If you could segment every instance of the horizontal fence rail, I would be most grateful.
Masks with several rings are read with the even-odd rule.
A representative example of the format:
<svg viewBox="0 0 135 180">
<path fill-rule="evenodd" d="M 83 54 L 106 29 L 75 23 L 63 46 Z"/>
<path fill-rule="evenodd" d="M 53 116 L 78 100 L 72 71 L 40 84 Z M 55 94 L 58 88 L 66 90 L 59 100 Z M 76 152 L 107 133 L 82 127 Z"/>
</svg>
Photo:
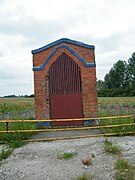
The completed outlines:
<svg viewBox="0 0 135 180">
<path fill-rule="evenodd" d="M 79 118 L 65 119 L 58 119 L 44 120 L 0 120 L 0 123 L 9 122 L 7 123 L 14 122 L 49 122 L 64 121 L 75 121 L 90 120 L 107 120 L 114 119 L 129 118 L 135 118 L 131 115 L 126 115 L 128 116 L 117 116 L 107 117 L 103 117 L 89 118 Z"/>
<path fill-rule="evenodd" d="M 70 139 L 74 139 L 87 138 L 101 136 L 109 136 L 122 135 L 126 135 L 124 134 L 128 135 L 132 135 L 135 133 L 131 132 L 121 132 L 119 133 L 114 133 L 100 134 L 93 134 L 81 136 L 70 136 L 64 137 L 50 138 L 35 139 L 32 139 L 24 140 L 24 142 L 32 142 L 47 141 L 62 140 Z"/>
<path fill-rule="evenodd" d="M 89 118 L 85 118 L 67 119 L 62 119 L 44 120 L 0 120 L 0 123 L 5 123 L 6 129 L 7 130 L 0 130 L 0 133 L 21 133 L 38 132 L 49 132 L 62 131 L 66 131 L 83 130 L 101 129 L 110 128 L 123 127 L 127 127 L 131 126 L 134 127 L 132 131 L 124 132 L 119 132 L 105 133 L 93 134 L 78 136 L 70 136 L 64 137 L 50 138 L 32 139 L 22 140 L 26 142 L 43 141 L 61 140 L 68 139 L 72 139 L 85 138 L 101 136 L 107 136 L 122 135 L 126 135 L 130 134 L 134 135 L 135 133 L 135 116 L 129 115 L 127 116 L 119 116 L 105 117 Z M 131 123 L 116 124 L 110 125 L 97 125 L 78 127 L 74 127 L 58 128 L 54 128 L 50 126 L 49 128 L 43 129 L 29 129 L 31 130 L 26 129 L 22 130 L 23 129 L 14 130 L 10 130 L 9 128 L 9 124 L 12 123 L 26 123 L 30 122 L 34 123 L 39 122 L 44 122 L 67 121 L 72 121 L 93 120 L 97 120 L 101 122 L 101 121 L 105 120 L 113 120 L 115 121 L 117 119 L 129 119 L 129 118 L 133 120 Z"/>
<path fill-rule="evenodd" d="M 129 126 L 133 125 L 131 126 L 135 126 L 135 123 L 130 123 L 132 124 L 126 124 L 114 125 L 100 126 L 87 127 L 77 128 L 62 128 L 58 129 L 60 128 L 54 129 L 56 128 L 52 129 L 40 129 L 36 130 L 38 129 L 34 130 L 10 130 L 0 131 L 0 133 L 4 133 L 8 132 L 9 133 L 24 132 L 47 132 L 62 131 L 66 131 L 79 130 L 83 130 L 96 129 L 109 128 L 118 127 Z"/>
</svg>

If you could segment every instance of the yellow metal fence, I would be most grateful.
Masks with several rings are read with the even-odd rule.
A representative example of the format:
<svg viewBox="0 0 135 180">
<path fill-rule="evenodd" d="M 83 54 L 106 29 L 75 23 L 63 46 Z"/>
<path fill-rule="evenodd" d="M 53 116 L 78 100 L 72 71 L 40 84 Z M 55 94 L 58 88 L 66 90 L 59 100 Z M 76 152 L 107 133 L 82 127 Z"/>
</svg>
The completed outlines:
<svg viewBox="0 0 135 180">
<path fill-rule="evenodd" d="M 80 136 L 70 136 L 64 137 L 46 138 L 36 139 L 32 139 L 22 140 L 26 142 L 43 141 L 61 140 L 68 139 L 72 139 L 85 138 L 101 136 L 106 136 L 123 135 L 134 135 L 135 133 L 135 116 L 127 115 L 129 116 L 119 116 L 94 118 L 84 118 L 68 119 L 64 119 L 46 120 L 0 120 L 0 123 L 4 123 L 6 128 L 5 129 L 7 130 L 0 130 L 0 133 L 12 133 L 35 132 L 47 132 L 64 131 L 82 130 L 84 130 L 101 129 L 121 127 L 133 127 L 131 131 L 117 132 L 106 133 L 92 134 Z M 41 129 L 25 130 L 13 130 L 9 129 L 9 123 L 16 123 L 33 122 L 48 122 L 65 121 L 83 121 L 90 120 L 97 120 L 101 122 L 98 124 L 98 125 L 88 126 L 78 127 L 67 127 L 63 128 L 63 127 L 56 128 L 50 127 L 45 129 Z M 116 120 L 117 119 L 132 119 L 132 122 L 130 123 L 107 125 L 103 125 L 102 126 L 101 120 L 102 121 Z M 99 124 L 101 123 L 101 125 L 100 126 Z"/>
</svg>

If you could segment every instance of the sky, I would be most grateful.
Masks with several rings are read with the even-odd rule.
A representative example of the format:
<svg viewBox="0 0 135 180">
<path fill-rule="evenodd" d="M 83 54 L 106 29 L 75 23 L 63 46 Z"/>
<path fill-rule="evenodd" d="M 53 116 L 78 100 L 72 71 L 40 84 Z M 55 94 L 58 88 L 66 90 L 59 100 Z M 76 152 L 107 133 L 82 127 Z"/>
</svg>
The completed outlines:
<svg viewBox="0 0 135 180">
<path fill-rule="evenodd" d="M 80 41 L 87 44 L 95 46 L 95 54 L 97 78 L 103 80 L 105 75 L 107 74 L 113 65 L 115 63 L 119 60 L 128 61 L 135 49 L 135 0 L 37 0 L 0 0 L 0 96 L 15 94 L 16 95 L 29 95 L 34 93 L 33 73 L 32 68 L 33 67 L 31 50 L 41 47 L 61 38 L 68 38 L 74 40 Z"/>
</svg>

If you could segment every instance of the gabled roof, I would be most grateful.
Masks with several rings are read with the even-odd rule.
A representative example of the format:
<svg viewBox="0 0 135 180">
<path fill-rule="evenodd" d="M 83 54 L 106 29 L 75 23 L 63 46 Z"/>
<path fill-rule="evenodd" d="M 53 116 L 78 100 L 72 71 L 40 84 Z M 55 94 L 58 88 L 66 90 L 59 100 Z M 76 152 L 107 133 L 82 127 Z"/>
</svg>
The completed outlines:
<svg viewBox="0 0 135 180">
<path fill-rule="evenodd" d="M 65 38 L 64 38 L 57 40 L 49 44 L 37 49 L 31 51 L 33 55 L 34 54 L 40 52 L 49 48 L 58 44 L 63 43 L 68 43 L 73 44 L 78 46 L 83 47 L 90 49 L 94 49 L 95 48 L 94 45 L 90 45 L 77 41 Z"/>
</svg>

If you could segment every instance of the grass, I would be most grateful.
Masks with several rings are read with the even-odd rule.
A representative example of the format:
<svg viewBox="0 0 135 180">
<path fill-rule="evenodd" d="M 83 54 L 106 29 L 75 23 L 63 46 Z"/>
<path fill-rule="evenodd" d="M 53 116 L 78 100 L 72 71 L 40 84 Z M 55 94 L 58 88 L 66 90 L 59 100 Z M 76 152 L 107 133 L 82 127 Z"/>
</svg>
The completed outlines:
<svg viewBox="0 0 135 180">
<path fill-rule="evenodd" d="M 24 132 L 18 132 L 17 133 L 17 130 L 21 130 L 36 129 L 36 124 L 31 122 L 25 122 L 21 123 L 17 122 L 18 123 L 11 123 L 9 124 L 9 128 L 10 130 L 14 130 L 16 131 L 15 133 L 0 133 L 0 141 L 2 141 L 8 145 L 8 148 L 4 149 L 4 147 L 0 153 L 0 161 L 2 161 L 2 160 L 7 158 L 11 154 L 14 149 L 19 147 L 23 145 L 24 145 L 23 139 L 27 139 L 33 134 L 35 133 L 31 132 L 28 133 Z M 6 130 L 5 125 L 4 123 L 0 123 L 0 130 Z M 16 116 L 15 116 L 11 118 L 15 119 L 22 119 L 22 117 Z M 27 117 L 23 117 L 25 119 L 32 119 L 31 115 L 29 118 L 29 116 Z"/>
<path fill-rule="evenodd" d="M 1 162 L 4 158 L 5 159 L 11 155 L 13 151 L 13 149 L 9 148 L 3 148 L 0 153 L 0 160 Z"/>
<path fill-rule="evenodd" d="M 19 147 L 23 145 L 24 145 L 23 139 L 27 139 L 33 134 L 35 133 L 31 132 L 28 133 L 24 132 L 17 132 L 18 131 L 16 130 L 21 130 L 36 129 L 36 124 L 31 122 L 27 122 L 19 123 L 20 122 L 12 123 L 13 122 L 9 123 L 9 130 L 13 130 L 17 131 L 14 133 L 0 133 L 0 141 L 1 141 L 7 144 L 8 146 L 8 148 L 6 149 L 2 149 L 2 151 L 0 153 L 0 160 L 2 160 L 6 158 L 11 154 L 14 149 Z M 14 119 L 32 119 L 32 117 L 31 116 L 23 117 L 23 118 L 18 116 L 14 116 L 14 117 L 11 118 Z M 4 123 L 0 123 L 0 130 L 6 130 L 5 124 Z"/>
<path fill-rule="evenodd" d="M 135 97 L 98 97 L 98 103 L 101 104 L 117 104 L 125 106 L 130 105 L 135 105 Z"/>
<path fill-rule="evenodd" d="M 135 114 L 135 97 L 99 97 L 98 100 L 98 115 L 99 117 L 108 116 L 127 115 L 131 114 Z M 0 114 L 3 114 L 9 112 L 16 112 L 16 113 L 25 111 L 26 110 L 34 110 L 34 98 L 0 98 Z M 126 132 L 134 131 L 135 129 L 135 127 L 131 125 L 131 126 L 107 128 L 101 130 L 102 133 L 116 133 L 123 132 L 123 134 Z M 128 118 L 126 119 L 102 120 L 99 125 L 108 125 L 127 124 L 131 124 L 135 121 L 132 119 Z M 20 124 L 18 123 L 10 128 L 13 129 L 19 128 L 24 129 L 24 128 L 28 129 L 27 126 L 29 126 L 31 130 L 32 129 L 34 128 L 35 130 L 34 124 Z M 17 116 L 16 118 L 14 116 L 9 119 L 26 119 L 25 117 L 22 118 Z M 4 131 L 5 126 L 0 123 L 0 129 L 3 129 Z M 26 138 L 28 133 L 23 133 Z M 30 116 L 29 119 L 32 119 Z M 1 136 L 0 134 L 0 138 L 1 140 Z M 14 126 L 16 126 L 18 127 L 14 127 Z"/>
<path fill-rule="evenodd" d="M 119 116 L 130 115 L 134 115 L 135 113 L 135 97 L 99 97 L 98 100 L 98 116 L 101 117 Z M 134 120 L 130 118 L 125 118 L 121 119 L 104 120 L 100 121 L 100 125 L 106 126 L 109 125 L 127 124 L 131 124 L 131 125 L 131 126 L 125 126 L 117 127 L 102 129 L 101 132 L 104 133 L 117 133 L 122 132 L 123 134 L 127 134 L 124 132 L 130 132 L 135 130 L 135 127 L 133 126 L 132 125 L 133 122 L 134 124 Z"/>
<path fill-rule="evenodd" d="M 135 114 L 135 97 L 99 97 L 98 100 L 98 117 L 109 116 L 124 115 Z M 22 112 L 26 110 L 34 110 L 34 98 L 0 98 L 0 114 L 3 114 L 9 112 L 16 112 L 17 114 L 17 116 L 14 115 L 9 118 L 11 119 L 33 119 L 33 117 L 23 117 L 19 116 L 19 112 Z M 124 132 L 134 131 L 135 127 L 131 126 L 120 127 L 116 127 L 103 129 L 101 131 L 104 133 L 117 133 L 121 132 L 126 133 Z M 100 121 L 100 125 L 107 125 L 128 124 L 133 123 L 133 119 L 116 119 L 112 120 L 104 120 Z M 35 123 L 15 123 L 10 125 L 10 129 L 35 129 Z M 23 136 L 21 132 L 19 135 L 19 138 L 21 135 L 21 139 L 28 138 L 31 133 L 23 133 Z M 0 130 L 4 130 L 5 129 L 5 125 L 1 123 L 0 124 Z M 3 140 L 5 136 L 4 134 L 0 134 L 0 140 Z M 17 136 L 18 138 L 18 133 Z"/>
<path fill-rule="evenodd" d="M 98 115 L 102 117 L 105 116 L 115 116 L 122 115 L 120 116 L 124 115 L 135 114 L 135 97 L 99 97 L 98 100 L 98 113 L 99 113 Z"/>
<path fill-rule="evenodd" d="M 31 130 L 36 129 L 36 124 L 31 122 L 25 122 L 21 123 L 17 122 L 18 123 L 14 123 L 10 122 L 12 123 L 8 123 L 8 129 L 11 130 L 15 130 L 16 132 L 14 133 L 0 133 L 0 141 L 5 143 L 9 146 L 8 147 L 7 149 L 2 149 L 0 153 L 0 160 L 2 160 L 6 158 L 11 154 L 14 149 L 19 147 L 23 145 L 25 143 L 21 140 L 27 139 L 33 134 L 35 133 L 31 132 L 29 133 L 23 132 L 17 132 L 18 129 L 19 130 Z M 34 110 L 34 99 L 30 98 L 0 98 L 0 116 L 6 113 L 10 113 L 12 112 L 15 114 L 10 114 L 10 118 L 11 120 L 15 120 L 19 119 L 19 120 L 24 119 L 28 119 L 30 120 L 35 118 L 31 116 L 24 116 L 26 115 L 20 116 L 19 113 L 22 112 L 23 112 L 27 110 Z M 0 130 L 6 130 L 6 128 L 5 123 L 0 123 Z"/>
<path fill-rule="evenodd" d="M 79 177 L 72 179 L 75 180 L 92 180 L 93 179 L 93 175 L 89 174 L 83 173 L 83 175 L 77 176 Z"/>
<path fill-rule="evenodd" d="M 119 180 L 134 180 L 135 174 L 135 166 L 129 164 L 128 160 L 124 159 L 118 159 L 116 163 L 115 170 L 116 168 L 116 179 Z"/>
<path fill-rule="evenodd" d="M 99 111 L 98 115 L 101 116 L 112 116 L 122 115 L 135 114 L 135 97 L 99 97 L 98 100 L 98 111 Z M 0 98 L 0 113 L 11 112 L 15 112 L 27 110 L 33 110 L 34 108 L 34 98 Z"/>
<path fill-rule="evenodd" d="M 68 152 L 58 151 L 57 154 L 57 158 L 63 160 L 69 160 L 73 158 L 76 154 L 72 152 Z"/>
<path fill-rule="evenodd" d="M 34 109 L 34 99 L 32 98 L 0 98 L 0 112 L 1 114 L 9 112 L 18 112 L 26 110 L 30 110 Z"/>
<path fill-rule="evenodd" d="M 106 152 L 113 154 L 120 154 L 121 153 L 121 149 L 118 147 L 112 144 L 112 142 L 111 142 L 106 139 L 104 142 L 104 148 Z"/>
<path fill-rule="evenodd" d="M 16 142 L 18 140 L 28 139 L 33 133 L 34 132 L 16 132 L 14 133 L 0 133 L 0 141 L 5 141 L 9 142 L 14 141 Z M 14 131 L 21 130 L 31 130 L 36 129 L 36 124 L 31 122 L 25 122 L 19 123 L 21 122 L 12 123 L 12 122 L 7 126 L 9 126 L 9 130 L 16 130 Z M 32 119 L 31 115 L 30 117 L 28 116 L 23 117 L 23 118 L 19 116 L 15 116 L 11 118 L 14 119 L 18 119 L 20 120 L 24 118 L 25 119 Z M 0 123 L 0 130 L 6 130 L 6 127 L 4 123 Z"/>
<path fill-rule="evenodd" d="M 105 128 L 101 130 L 103 133 L 120 133 L 122 132 L 124 136 L 126 133 L 127 132 L 134 132 L 135 128 L 135 126 L 132 125 L 133 122 L 134 124 L 134 119 L 132 118 L 122 118 L 120 119 L 114 119 L 104 120 L 100 121 L 100 125 L 104 126 L 111 125 L 121 125 L 120 127 L 117 127 Z M 131 124 L 128 126 L 122 126 L 122 123 L 123 124 Z M 122 136 L 121 134 L 120 136 Z"/>
</svg>

